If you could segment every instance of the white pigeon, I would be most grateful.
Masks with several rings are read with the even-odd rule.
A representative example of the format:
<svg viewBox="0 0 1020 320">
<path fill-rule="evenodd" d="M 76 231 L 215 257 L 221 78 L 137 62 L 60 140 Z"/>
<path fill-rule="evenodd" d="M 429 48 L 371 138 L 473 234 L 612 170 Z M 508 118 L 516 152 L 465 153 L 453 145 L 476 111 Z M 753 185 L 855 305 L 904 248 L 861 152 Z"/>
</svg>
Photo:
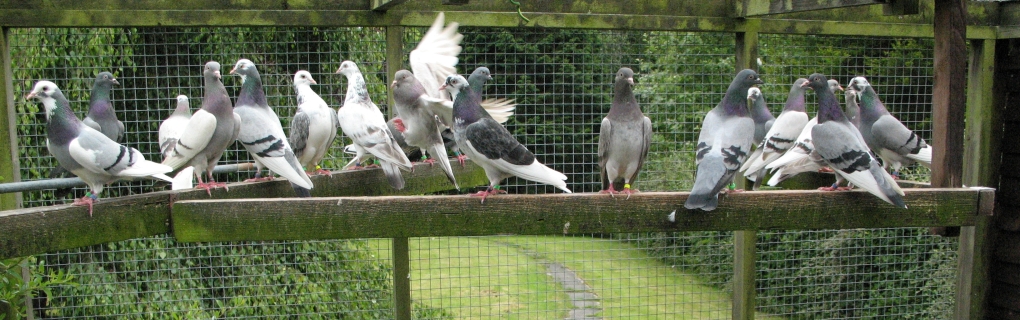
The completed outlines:
<svg viewBox="0 0 1020 320">
<path fill-rule="evenodd" d="M 343 61 L 337 73 L 345 75 L 348 81 L 348 87 L 344 103 L 337 112 L 341 129 L 350 139 L 364 151 L 370 153 L 377 158 L 391 186 L 398 190 L 403 189 L 404 181 L 399 170 L 411 171 L 412 164 L 394 139 L 378 106 L 371 101 L 363 75 L 355 63 L 351 61 Z"/>
<path fill-rule="evenodd" d="M 186 95 L 180 95 L 176 97 L 176 107 L 172 114 L 161 123 L 158 132 L 158 139 L 163 160 L 169 157 L 171 153 L 176 146 L 178 141 L 187 128 L 188 123 L 192 116 L 189 100 Z"/>
<path fill-rule="evenodd" d="M 239 59 L 230 73 L 239 75 L 242 80 L 241 91 L 236 101 L 234 110 L 241 117 L 241 127 L 237 139 L 255 160 L 256 164 L 263 165 L 272 171 L 288 179 L 299 197 L 309 197 L 313 185 L 308 176 L 303 170 L 284 133 L 279 117 L 269 106 L 262 85 L 261 77 L 254 63 L 247 59 Z"/>
<path fill-rule="evenodd" d="M 76 117 L 67 100 L 55 83 L 48 81 L 39 81 L 25 99 L 35 98 L 42 103 L 46 112 L 47 126 L 47 148 L 61 166 L 81 178 L 89 187 L 91 192 L 81 199 L 75 200 L 74 205 L 87 205 L 91 217 L 94 203 L 106 184 L 128 177 L 152 177 L 171 182 L 173 180 L 164 174 L 173 170 L 171 167 L 146 160 L 140 151 L 119 144 L 100 132 L 84 124 Z"/>
<path fill-rule="evenodd" d="M 339 123 L 337 115 L 327 104 L 310 86 L 317 83 L 308 71 L 301 70 L 295 73 L 294 82 L 298 105 L 298 109 L 291 122 L 289 141 L 301 165 L 308 174 L 332 174 L 327 170 L 323 170 L 319 164 L 335 140 Z"/>
</svg>

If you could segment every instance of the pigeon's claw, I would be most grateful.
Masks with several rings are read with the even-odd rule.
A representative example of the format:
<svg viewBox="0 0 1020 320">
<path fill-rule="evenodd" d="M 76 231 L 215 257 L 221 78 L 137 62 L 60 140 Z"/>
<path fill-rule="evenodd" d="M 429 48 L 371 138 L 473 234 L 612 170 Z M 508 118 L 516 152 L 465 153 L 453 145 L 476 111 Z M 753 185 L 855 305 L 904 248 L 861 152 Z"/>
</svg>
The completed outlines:
<svg viewBox="0 0 1020 320">
<path fill-rule="evenodd" d="M 426 163 L 430 165 L 430 166 L 434 166 L 434 165 L 436 161 L 435 159 L 428 158 L 430 159 L 424 159 L 423 158 L 422 163 Z"/>
<path fill-rule="evenodd" d="M 818 172 L 823 173 L 834 173 L 833 169 L 832 169 L 829 167 L 823 167 L 819 169 Z"/>
<path fill-rule="evenodd" d="M 71 205 L 79 206 L 88 205 L 88 210 L 89 216 L 92 217 L 93 215 L 93 204 L 97 201 L 97 197 L 91 193 L 87 193 L 84 197 L 75 200 Z"/>
<path fill-rule="evenodd" d="M 463 166 L 461 167 L 465 167 L 465 161 L 467 158 L 467 156 L 463 154 L 458 154 L 456 157 L 457 161 Z"/>
</svg>

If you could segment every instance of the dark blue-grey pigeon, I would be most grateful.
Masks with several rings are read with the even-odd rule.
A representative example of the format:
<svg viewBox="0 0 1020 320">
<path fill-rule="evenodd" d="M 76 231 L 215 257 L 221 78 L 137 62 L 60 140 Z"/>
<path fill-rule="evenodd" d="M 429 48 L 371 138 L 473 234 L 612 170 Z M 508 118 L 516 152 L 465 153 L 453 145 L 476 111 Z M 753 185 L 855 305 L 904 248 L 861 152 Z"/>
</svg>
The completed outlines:
<svg viewBox="0 0 1020 320">
<path fill-rule="evenodd" d="M 101 72 L 97 76 L 94 82 L 90 97 L 90 107 L 87 116 L 82 122 L 92 128 L 102 133 L 112 140 L 119 143 L 122 142 L 124 131 L 124 124 L 117 117 L 110 99 L 113 85 L 119 85 L 119 83 L 110 72 Z"/>
<path fill-rule="evenodd" d="M 859 93 L 860 121 L 860 132 L 868 146 L 884 161 L 885 165 L 893 167 L 893 176 L 898 178 L 899 170 L 903 165 L 908 165 L 916 162 L 928 167 L 931 163 L 932 148 L 918 135 L 909 129 L 886 109 L 874 89 L 866 79 L 860 76 L 852 79 L 850 83 Z"/>
<path fill-rule="evenodd" d="M 696 149 L 696 158 L 697 168 L 694 186 L 685 204 L 686 209 L 714 210 L 718 204 L 718 193 L 731 182 L 750 152 L 753 144 L 754 122 L 750 117 L 746 99 L 748 90 L 754 85 L 763 83 L 754 70 L 744 69 L 735 76 L 719 104 L 708 112 L 703 122 Z"/>
<path fill-rule="evenodd" d="M 300 70 L 295 73 L 293 81 L 296 94 L 298 109 L 291 121 L 289 141 L 294 153 L 302 167 L 308 175 L 320 174 L 331 175 L 330 171 L 322 169 L 319 164 L 332 145 L 337 135 L 339 120 L 335 111 L 311 88 L 311 84 L 317 84 L 309 71 Z"/>
<path fill-rule="evenodd" d="M 902 208 L 906 208 L 903 198 L 904 193 L 889 174 L 885 171 L 871 154 L 860 132 L 854 125 L 850 123 L 841 109 L 835 94 L 828 90 L 827 79 L 821 74 L 815 73 L 808 77 L 808 86 L 816 92 L 819 107 L 818 112 L 818 124 L 812 128 L 811 139 L 814 145 L 814 150 L 822 160 L 838 174 L 854 185 L 863 189 L 889 203 Z"/>
<path fill-rule="evenodd" d="M 164 164 L 176 169 L 188 166 L 194 167 L 194 173 L 199 183 L 196 188 L 205 189 L 211 196 L 211 188 L 226 187 L 225 183 L 215 183 L 212 172 L 227 147 L 237 139 L 241 126 L 240 116 L 234 112 L 232 103 L 221 80 L 220 64 L 215 61 L 209 61 L 203 66 L 204 94 L 201 108 L 194 113 L 186 125 L 187 130 L 181 135 L 175 146 L 169 154 L 163 161 Z M 202 176 L 204 172 L 208 180 L 203 182 Z"/>
<path fill-rule="evenodd" d="M 514 176 L 537 182 L 552 185 L 568 193 L 572 192 L 566 186 L 567 176 L 544 165 L 538 161 L 534 154 L 516 140 L 505 127 L 491 117 L 480 105 L 481 99 L 480 95 L 472 90 L 463 76 L 455 75 L 447 78 L 444 87 L 454 97 L 454 123 L 453 130 L 457 143 L 461 150 L 477 164 L 483 168 L 490 183 L 487 190 L 478 192 L 475 196 L 481 196 L 483 204 L 487 196 L 506 192 L 500 189 L 499 184 L 503 179 Z"/>
<path fill-rule="evenodd" d="M 239 75 L 242 80 L 241 88 L 234 109 L 241 119 L 241 127 L 237 139 L 254 159 L 259 173 L 261 172 L 260 165 L 288 179 L 295 191 L 298 197 L 309 197 L 313 184 L 303 169 L 292 149 L 285 134 L 278 116 L 269 106 L 262 85 L 261 76 L 253 62 L 247 59 L 239 59 L 230 73 Z"/>
<path fill-rule="evenodd" d="M 748 91 L 747 99 L 751 117 L 755 125 L 754 144 L 760 144 L 764 139 L 766 135 L 773 125 L 776 119 L 772 114 L 768 108 L 766 100 L 760 89 L 756 87 L 752 87 Z"/>
<path fill-rule="evenodd" d="M 352 61 L 343 61 L 337 73 L 347 76 L 348 86 L 344 103 L 337 112 L 340 126 L 344 134 L 352 140 L 359 155 L 367 153 L 376 157 L 388 181 L 393 188 L 399 190 L 404 188 L 404 182 L 400 170 L 408 171 L 412 170 L 412 164 L 395 140 L 380 109 L 372 101 L 369 95 L 364 77 L 356 64 Z M 361 161 L 362 157 L 358 156 L 351 163 L 357 163 Z"/>
<path fill-rule="evenodd" d="M 791 88 L 783 110 L 777 119 L 775 123 L 765 135 L 758 147 L 741 168 L 747 178 L 753 181 L 755 191 L 759 187 L 766 171 L 766 166 L 780 158 L 786 152 L 795 146 L 796 139 L 810 119 L 805 111 L 805 89 L 802 85 L 808 80 L 801 78 L 795 81 Z"/>
<path fill-rule="evenodd" d="M 173 170 L 171 167 L 146 160 L 140 151 L 120 144 L 81 122 L 70 108 L 69 102 L 54 82 L 46 81 L 39 81 L 25 99 L 35 98 L 42 103 L 46 112 L 47 123 L 46 132 L 48 149 L 61 166 L 81 178 L 89 187 L 91 192 L 81 199 L 75 200 L 74 205 L 87 205 L 91 217 L 94 203 L 106 184 L 128 177 L 152 177 L 171 182 L 173 180 L 164 174 Z"/>
<path fill-rule="evenodd" d="M 394 80 L 391 84 L 392 93 L 396 110 L 399 117 L 393 120 L 394 127 L 401 135 L 408 146 L 416 147 L 423 151 L 422 161 L 432 163 L 438 162 L 440 166 L 456 189 L 459 189 L 451 167 L 446 148 L 441 134 L 442 126 L 439 119 L 432 111 L 429 100 L 429 96 L 424 87 L 409 70 L 400 70 L 395 73 Z M 431 160 L 426 158 L 425 153 L 433 155 Z"/>
<path fill-rule="evenodd" d="M 635 182 L 646 158 L 651 143 L 652 127 L 650 119 L 643 114 L 634 95 L 634 72 L 629 68 L 624 67 L 617 72 L 614 81 L 614 96 L 607 116 L 603 118 L 600 129 L 598 153 L 602 186 L 602 193 L 608 193 L 612 195 L 619 191 L 629 196 L 633 191 L 632 186 Z"/>
</svg>

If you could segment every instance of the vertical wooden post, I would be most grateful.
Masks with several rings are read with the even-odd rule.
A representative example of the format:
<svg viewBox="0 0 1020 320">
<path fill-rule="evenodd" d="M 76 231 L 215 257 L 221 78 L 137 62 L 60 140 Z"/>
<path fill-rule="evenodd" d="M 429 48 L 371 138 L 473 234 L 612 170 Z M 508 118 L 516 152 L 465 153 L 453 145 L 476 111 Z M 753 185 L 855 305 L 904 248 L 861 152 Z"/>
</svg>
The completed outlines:
<svg viewBox="0 0 1020 320">
<path fill-rule="evenodd" d="M 27 320 L 34 320 L 34 313 L 32 301 L 33 301 L 33 297 L 32 292 L 27 292 L 24 299 L 26 317 L 24 318 Z M 19 267 L 22 278 L 23 283 L 27 284 L 31 282 L 31 271 L 28 265 L 28 259 L 22 261 L 19 265 Z"/>
<path fill-rule="evenodd" d="M 401 238 L 393 238 L 392 243 L 392 259 L 394 266 L 393 270 L 395 319 L 400 320 L 411 320 L 411 301 L 410 288 L 409 243 L 408 238 L 403 237 Z"/>
<path fill-rule="evenodd" d="M 966 100 L 966 78 L 967 48 L 965 40 L 966 28 L 966 12 L 964 0 L 936 0 L 934 20 L 935 54 L 934 52 L 935 82 L 933 100 L 933 135 L 931 141 L 936 143 L 933 156 L 931 183 L 933 187 L 948 188 L 962 186 L 964 121 Z"/>
<path fill-rule="evenodd" d="M 0 112 L 0 178 L 0 182 L 13 182 L 20 181 L 19 156 L 17 145 L 17 120 L 15 112 L 11 65 L 11 58 L 9 40 L 9 28 L 3 28 L 0 32 L 0 55 L 2 59 L 3 67 L 0 73 L 0 80 L 4 87 L 0 92 L 0 102 L 4 108 Z M 18 208 L 21 202 L 21 193 L 9 193 L 0 195 L 0 211 Z"/>
<path fill-rule="evenodd" d="M 404 56 L 403 49 L 403 34 L 404 28 L 401 26 L 388 26 L 386 29 L 386 57 L 387 87 L 389 89 L 389 84 L 394 80 L 394 76 L 396 72 L 403 68 L 403 60 Z M 388 91 L 388 113 L 390 117 L 395 116 L 395 110 L 393 102 L 392 92 Z"/>
<path fill-rule="evenodd" d="M 993 242 L 989 235 L 994 227 L 993 222 L 993 214 L 995 203 L 995 190 L 990 188 L 979 191 L 979 212 L 974 226 L 961 227 L 958 257 L 954 319 L 963 320 L 973 320 L 984 319 L 986 305 L 985 295 L 989 286 L 989 271 Z"/>
<path fill-rule="evenodd" d="M 755 298 L 756 294 L 755 284 L 756 240 L 756 231 L 752 230 L 734 231 L 734 263 L 732 320 L 754 320 L 756 304 Z M 736 71 L 747 69 L 758 70 L 758 30 L 760 26 L 760 20 L 754 19 L 744 20 L 745 31 L 736 33 L 736 58 Z M 735 182 L 739 188 L 746 188 L 747 180 L 741 175 L 736 175 Z"/>
</svg>

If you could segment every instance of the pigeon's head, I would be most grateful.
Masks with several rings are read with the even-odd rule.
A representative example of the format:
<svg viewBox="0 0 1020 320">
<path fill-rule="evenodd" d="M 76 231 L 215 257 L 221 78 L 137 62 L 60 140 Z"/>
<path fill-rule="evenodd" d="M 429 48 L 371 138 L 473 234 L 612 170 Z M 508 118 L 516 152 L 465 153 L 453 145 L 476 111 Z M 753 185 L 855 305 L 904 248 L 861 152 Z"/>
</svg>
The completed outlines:
<svg viewBox="0 0 1020 320">
<path fill-rule="evenodd" d="M 837 80 L 833 79 L 828 79 L 827 82 L 828 88 L 830 92 L 835 93 L 838 91 L 844 91 L 844 89 Z"/>
<path fill-rule="evenodd" d="M 34 98 L 43 103 L 47 116 L 52 115 L 56 106 L 56 96 L 62 94 L 56 84 L 50 81 L 38 81 L 31 92 L 25 96 L 26 100 Z"/>
<path fill-rule="evenodd" d="M 462 76 L 456 74 L 447 77 L 445 83 L 440 87 L 440 91 L 444 89 L 448 91 L 451 95 L 451 96 L 456 97 L 460 91 L 468 86 L 467 80 Z"/>
<path fill-rule="evenodd" d="M 188 96 L 184 95 L 179 95 L 176 97 L 177 107 L 178 109 L 182 108 L 187 109 L 190 107 L 190 104 Z"/>
<path fill-rule="evenodd" d="M 755 100 L 761 99 L 762 95 L 762 93 L 760 89 L 756 87 L 751 87 L 748 91 L 747 99 L 749 105 L 753 104 Z"/>
<path fill-rule="evenodd" d="M 313 84 L 317 84 L 317 82 L 313 79 L 311 73 L 305 70 L 300 70 L 295 73 L 293 81 L 295 86 L 305 86 Z"/>
<path fill-rule="evenodd" d="M 615 79 L 615 83 L 619 84 L 622 80 L 632 86 L 634 85 L 634 73 L 632 69 L 626 67 L 622 67 L 616 74 Z"/>
<path fill-rule="evenodd" d="M 113 84 L 119 85 L 119 83 L 113 75 L 112 73 L 108 72 L 102 72 L 97 75 L 94 84 L 96 87 L 100 87 L 111 88 Z"/>
<path fill-rule="evenodd" d="M 413 75 L 410 71 L 402 69 L 396 72 L 394 76 L 394 80 L 391 84 L 391 89 L 395 89 L 399 87 L 411 84 L 413 79 Z"/>
<path fill-rule="evenodd" d="M 870 83 L 868 81 L 865 77 L 861 76 L 857 76 L 852 79 L 848 85 L 849 88 L 859 91 L 864 91 L 866 87 L 871 87 Z"/>
<path fill-rule="evenodd" d="M 818 73 L 814 73 L 808 77 L 808 81 L 802 85 L 803 87 L 817 91 L 824 90 L 832 90 L 830 84 L 823 74 Z"/>
<path fill-rule="evenodd" d="M 804 78 L 798 78 L 794 83 L 791 89 L 791 94 L 795 91 L 803 91 L 808 88 L 807 87 L 808 79 Z"/>
<path fill-rule="evenodd" d="M 353 61 L 348 60 L 342 62 L 336 73 L 345 75 L 346 76 L 350 76 L 361 72 L 357 66 Z"/>
<path fill-rule="evenodd" d="M 221 79 L 221 73 L 220 71 L 221 67 L 219 63 L 215 61 L 210 61 L 205 64 L 203 71 L 203 75 L 208 78 L 212 77 L 216 79 Z"/>
<path fill-rule="evenodd" d="M 487 67 L 477 67 L 472 73 L 469 78 L 480 78 L 484 80 L 490 80 L 492 79 L 490 71 Z"/>
<path fill-rule="evenodd" d="M 247 78 L 247 76 L 257 74 L 257 70 L 253 62 L 247 59 L 239 59 L 236 63 L 232 70 L 228 73 L 232 74 L 236 74 L 240 76 L 242 80 L 242 84 Z"/>
</svg>

